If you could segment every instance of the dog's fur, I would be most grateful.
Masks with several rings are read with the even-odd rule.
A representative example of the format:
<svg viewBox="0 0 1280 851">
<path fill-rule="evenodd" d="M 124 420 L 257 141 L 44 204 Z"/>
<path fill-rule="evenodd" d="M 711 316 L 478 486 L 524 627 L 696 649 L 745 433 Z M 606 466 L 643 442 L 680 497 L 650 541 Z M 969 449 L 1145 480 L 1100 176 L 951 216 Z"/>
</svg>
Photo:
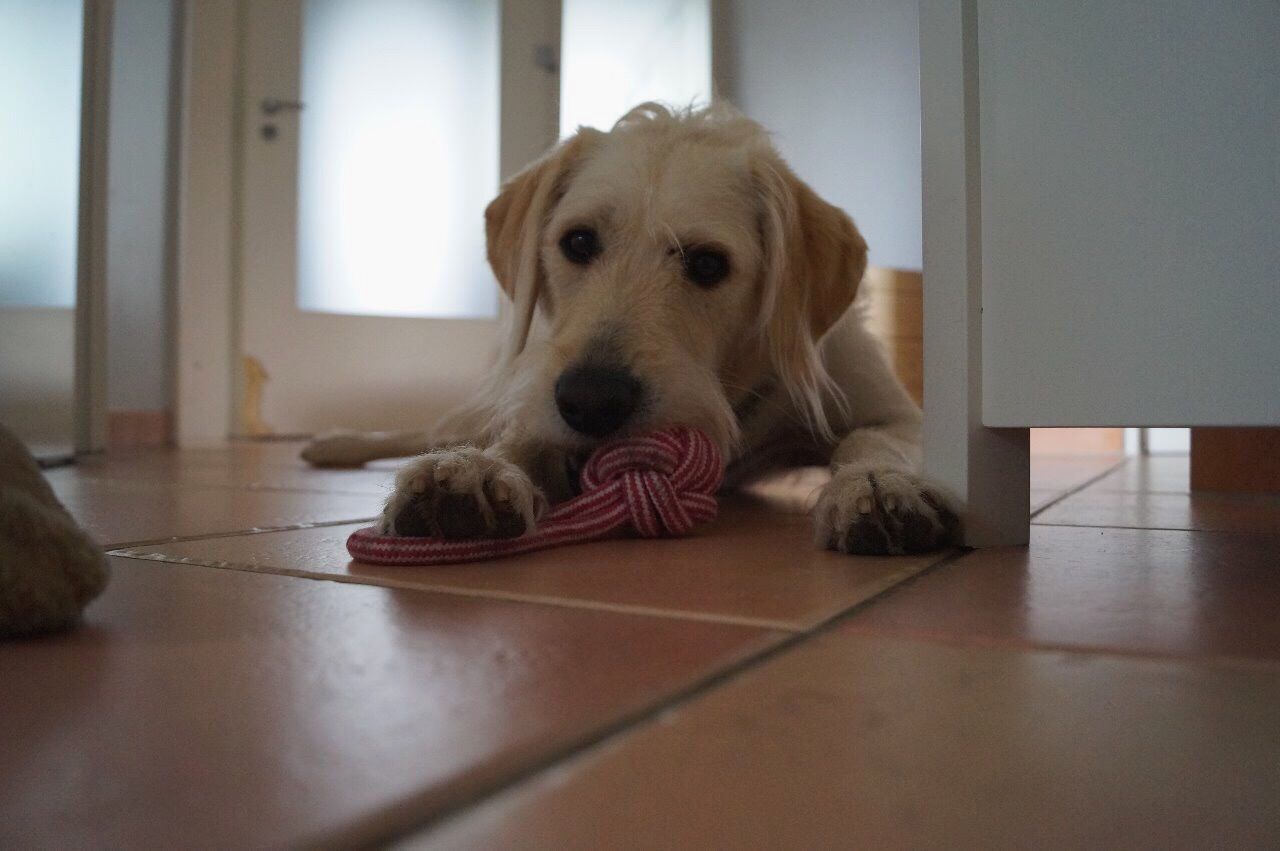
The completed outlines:
<svg viewBox="0 0 1280 851">
<path fill-rule="evenodd" d="M 761 127 L 726 106 L 680 111 L 645 103 L 625 116 L 607 133 L 585 127 L 507 183 L 486 211 L 489 262 L 512 305 L 511 330 L 499 368 L 476 402 L 451 417 L 438 435 L 341 435 L 313 442 L 304 455 L 315 463 L 350 463 L 429 450 L 402 469 L 381 521 L 386 532 L 461 537 L 517 534 L 532 526 L 547 504 L 572 494 L 575 465 L 595 443 L 567 426 L 557 409 L 554 385 L 567 368 L 585 366 L 621 367 L 643 386 L 641 408 L 617 435 L 634 434 L 675 423 L 697 426 L 713 436 L 729 461 L 727 482 L 737 484 L 782 465 L 830 463 L 834 472 L 815 509 L 816 540 L 823 546 L 857 554 L 923 551 L 944 544 L 957 522 L 941 490 L 916 476 L 921 414 L 893 374 L 879 345 L 863 327 L 853 300 L 866 266 L 866 244 L 848 216 L 816 195 L 784 164 Z M 729 275 L 713 287 L 692 284 L 683 257 L 708 245 L 729 258 Z M 565 233 L 585 227 L 599 235 L 600 253 L 587 264 L 569 262 L 560 244 Z"/>
</svg>

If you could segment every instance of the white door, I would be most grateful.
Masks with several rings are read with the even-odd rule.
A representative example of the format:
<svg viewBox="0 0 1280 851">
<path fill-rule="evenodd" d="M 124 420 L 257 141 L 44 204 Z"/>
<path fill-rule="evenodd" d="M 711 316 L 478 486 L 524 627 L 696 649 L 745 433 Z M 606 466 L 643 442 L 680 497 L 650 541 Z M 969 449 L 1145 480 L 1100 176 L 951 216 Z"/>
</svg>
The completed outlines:
<svg viewBox="0 0 1280 851">
<path fill-rule="evenodd" d="M 492 362 L 497 340 L 498 289 L 485 263 L 482 211 L 498 189 L 501 170 L 509 173 L 556 141 L 556 81 L 554 64 L 537 65 L 540 45 L 556 46 L 558 3 L 512 3 L 504 16 L 501 0 L 255 0 L 246 6 L 241 140 L 244 154 L 240 183 L 238 337 L 238 431 L 254 434 L 309 433 L 337 427 L 366 429 L 423 428 L 469 393 Z"/>
<path fill-rule="evenodd" d="M 75 340 L 77 297 L 77 252 L 81 153 L 82 70 L 85 12 L 82 0 L 52 0 L 37 4 L 0 2 L 0 421 L 41 458 L 69 458 L 74 440 Z"/>
</svg>

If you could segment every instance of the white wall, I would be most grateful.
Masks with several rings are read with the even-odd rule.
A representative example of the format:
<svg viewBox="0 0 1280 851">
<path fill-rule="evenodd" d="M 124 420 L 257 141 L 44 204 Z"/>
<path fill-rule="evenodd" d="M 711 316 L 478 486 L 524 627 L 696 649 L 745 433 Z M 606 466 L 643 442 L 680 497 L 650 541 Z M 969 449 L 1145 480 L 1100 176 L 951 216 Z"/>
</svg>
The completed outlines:
<svg viewBox="0 0 1280 851">
<path fill-rule="evenodd" d="M 918 6 L 916 0 L 798 0 L 782 4 L 768 0 L 720 0 L 716 11 L 717 79 L 722 94 L 774 132 L 777 146 L 800 175 L 823 197 L 850 212 L 868 241 L 872 265 L 915 270 L 921 269 L 921 176 Z"/>
<path fill-rule="evenodd" d="M 173 0 L 115 0 L 110 106 L 107 262 L 108 317 L 108 407 L 114 410 L 160 410 L 170 406 L 170 285 L 166 272 L 166 193 L 168 162 L 170 77 L 174 8 Z"/>
</svg>

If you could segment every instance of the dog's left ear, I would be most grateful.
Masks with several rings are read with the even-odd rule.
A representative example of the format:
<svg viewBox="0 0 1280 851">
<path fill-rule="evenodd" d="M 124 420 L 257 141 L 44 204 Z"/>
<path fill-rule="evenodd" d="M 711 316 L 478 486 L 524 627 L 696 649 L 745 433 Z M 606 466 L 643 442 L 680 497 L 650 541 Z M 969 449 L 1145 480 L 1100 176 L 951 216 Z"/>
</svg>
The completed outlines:
<svg viewBox="0 0 1280 851">
<path fill-rule="evenodd" d="M 847 214 L 822 199 L 779 159 L 773 156 L 759 163 L 754 172 L 763 200 L 763 228 L 765 267 L 762 316 L 768 324 L 766 331 L 774 367 L 819 434 L 828 432 L 822 397 L 829 384 L 818 350 L 818 341 L 850 307 L 866 269 L 867 244 Z"/>
<path fill-rule="evenodd" d="M 514 304 L 514 319 L 505 357 L 513 358 L 523 349 L 543 285 L 544 272 L 539 255 L 541 234 L 556 203 L 563 194 L 568 175 L 586 147 L 599 135 L 597 131 L 584 128 L 523 170 L 504 184 L 499 194 L 485 209 L 487 252 L 490 265 L 501 286 Z"/>
</svg>

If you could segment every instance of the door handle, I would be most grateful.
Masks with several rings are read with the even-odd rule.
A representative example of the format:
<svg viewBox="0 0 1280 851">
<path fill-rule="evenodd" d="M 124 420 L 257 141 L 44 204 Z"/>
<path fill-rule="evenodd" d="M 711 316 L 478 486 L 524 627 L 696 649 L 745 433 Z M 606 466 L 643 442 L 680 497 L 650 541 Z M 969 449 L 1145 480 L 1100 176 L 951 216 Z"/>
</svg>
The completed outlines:
<svg viewBox="0 0 1280 851">
<path fill-rule="evenodd" d="M 263 99 L 260 103 L 260 108 L 263 114 L 268 116 L 272 116 L 283 111 L 301 111 L 305 105 L 303 102 L 296 100 L 288 100 L 272 97 L 268 97 Z"/>
</svg>

